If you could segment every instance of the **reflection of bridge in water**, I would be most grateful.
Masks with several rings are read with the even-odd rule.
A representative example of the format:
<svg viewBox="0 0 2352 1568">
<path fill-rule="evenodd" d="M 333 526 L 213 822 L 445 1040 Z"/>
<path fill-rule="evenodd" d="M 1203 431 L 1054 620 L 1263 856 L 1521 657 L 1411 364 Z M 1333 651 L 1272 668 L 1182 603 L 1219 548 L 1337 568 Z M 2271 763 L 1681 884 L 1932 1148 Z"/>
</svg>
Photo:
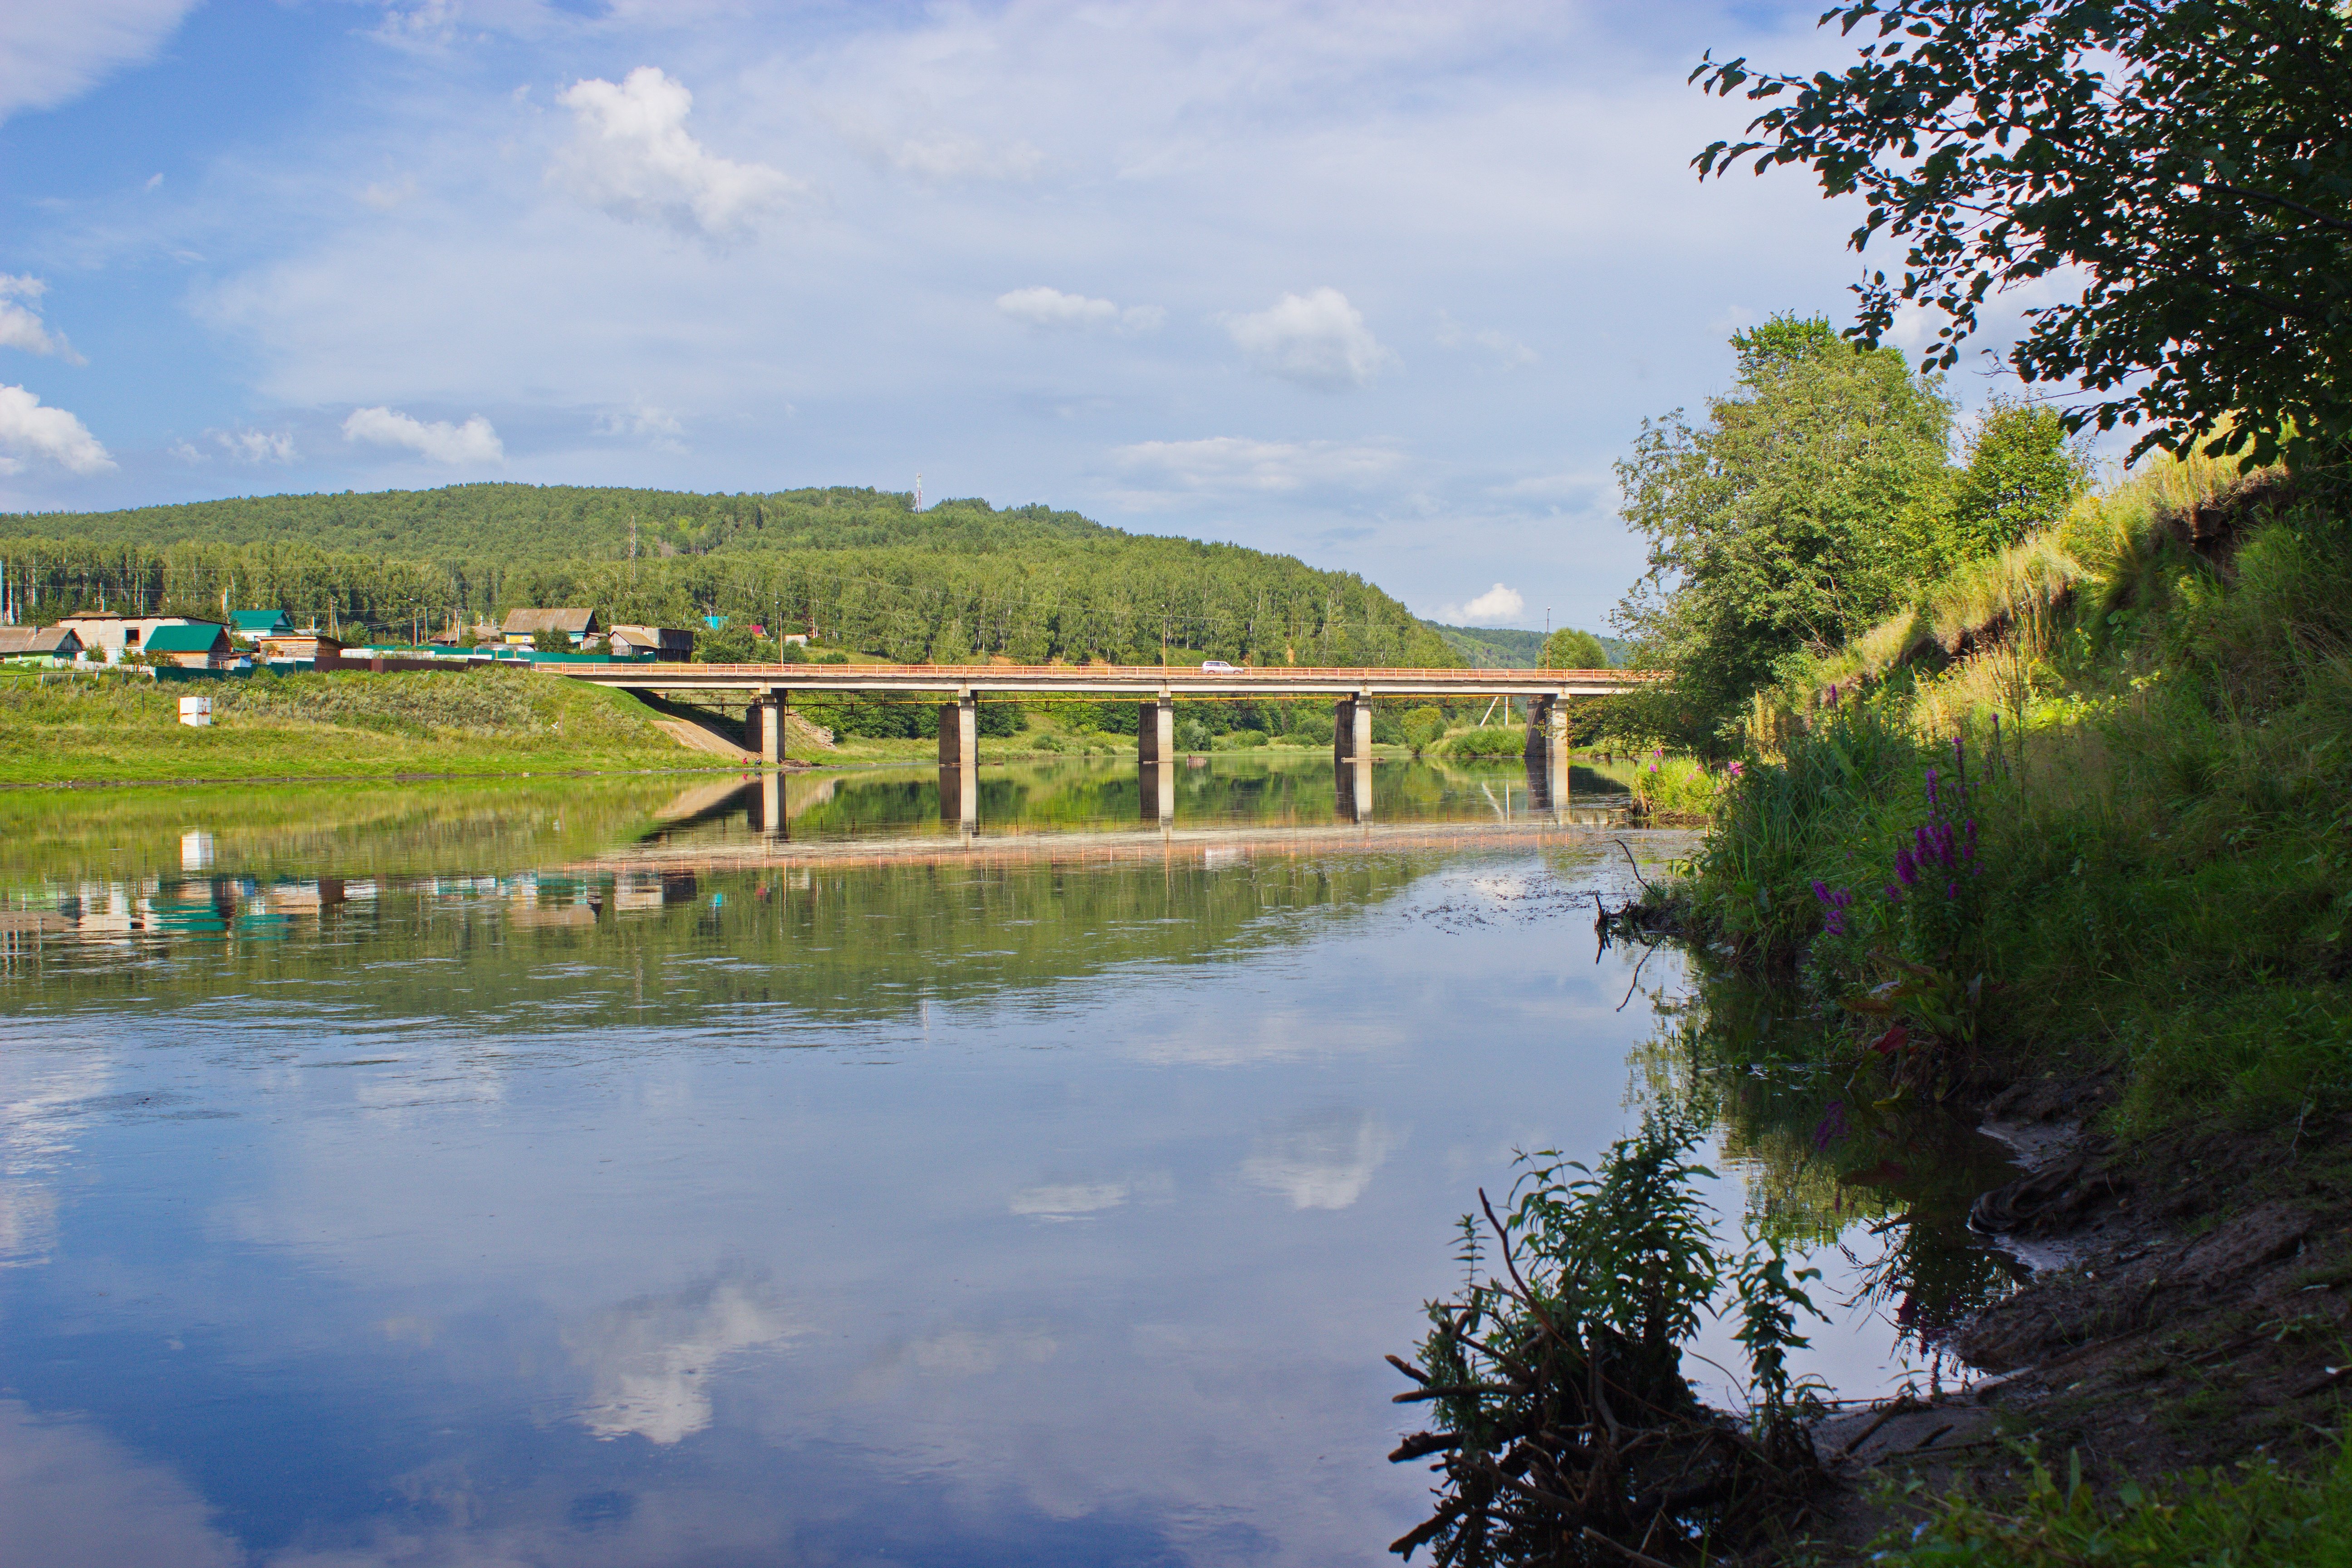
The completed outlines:
<svg viewBox="0 0 2352 1568">
<path fill-rule="evenodd" d="M 1573 796 L 1570 759 L 1564 748 L 1525 759 L 1522 772 L 1478 781 L 1493 826 L 1509 827 L 1603 826 L 1622 820 L 1622 807 L 1596 802 L 1580 806 Z M 843 777 L 766 772 L 702 803 L 683 821 L 746 812 L 751 830 L 770 844 L 792 843 L 793 820 L 833 799 Z M 1370 825 L 1377 819 L 1376 763 L 1367 755 L 1334 762 L 1332 825 Z M 939 823 L 970 839 L 982 828 L 979 769 L 947 765 L 937 769 Z M 1180 764 L 1172 761 L 1139 763 L 1139 825 L 1172 828 L 1176 816 Z M 1434 828 L 1489 826 L 1486 821 L 1433 820 L 1417 825 Z"/>
</svg>

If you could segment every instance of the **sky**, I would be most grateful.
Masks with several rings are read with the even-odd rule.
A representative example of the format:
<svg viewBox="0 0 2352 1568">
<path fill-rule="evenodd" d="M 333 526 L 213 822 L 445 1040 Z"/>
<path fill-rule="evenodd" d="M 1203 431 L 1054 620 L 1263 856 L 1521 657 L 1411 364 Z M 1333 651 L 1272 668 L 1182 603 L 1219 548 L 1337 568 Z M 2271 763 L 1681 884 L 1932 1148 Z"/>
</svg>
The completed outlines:
<svg viewBox="0 0 2352 1568">
<path fill-rule="evenodd" d="M 415 488 L 487 479 L 733 491 L 840 484 L 1071 509 L 1128 530 L 1229 541 L 1363 574 L 1424 616 L 1461 624 L 1599 628 L 1643 568 L 1642 545 L 1617 518 L 1613 465 L 1649 418 L 1727 390 L 1730 332 L 1783 310 L 1851 317 L 1855 212 L 1793 170 L 1700 184 L 1688 161 L 1753 112 L 1686 83 L 1706 50 L 1799 70 L 1850 60 L 1853 47 L 1813 27 L 1821 5 L 1119 3 L 752 5 L 683 0 L 79 0 L 0 12 L 0 510 L 104 509 L 252 493 Z M 1965 408 L 1993 384 L 1965 374 L 1951 387 Z"/>
</svg>

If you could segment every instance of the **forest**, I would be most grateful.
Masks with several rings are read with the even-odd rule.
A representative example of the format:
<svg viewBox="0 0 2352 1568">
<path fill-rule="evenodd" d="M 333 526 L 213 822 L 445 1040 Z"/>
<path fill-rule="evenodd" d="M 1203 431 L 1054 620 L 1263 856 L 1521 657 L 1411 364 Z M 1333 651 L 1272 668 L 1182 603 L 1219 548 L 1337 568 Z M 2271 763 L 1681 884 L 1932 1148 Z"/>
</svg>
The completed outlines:
<svg viewBox="0 0 2352 1568">
<path fill-rule="evenodd" d="M 46 622 L 83 608 L 219 615 L 231 607 L 282 607 L 300 621 L 406 639 L 496 619 L 511 605 L 594 605 L 612 621 L 695 626 L 712 615 L 811 634 L 817 642 L 906 661 L 951 662 L 974 657 L 1157 663 L 1168 650 L 1247 662 L 1453 667 L 1465 661 L 1438 633 L 1364 579 L 1240 546 L 1129 533 L 1044 505 L 998 510 L 982 499 L 945 500 L 918 513 L 906 494 L 840 487 L 735 495 L 512 484 L 469 484 L 431 490 L 243 498 L 101 513 L 0 514 L 0 619 Z"/>
</svg>

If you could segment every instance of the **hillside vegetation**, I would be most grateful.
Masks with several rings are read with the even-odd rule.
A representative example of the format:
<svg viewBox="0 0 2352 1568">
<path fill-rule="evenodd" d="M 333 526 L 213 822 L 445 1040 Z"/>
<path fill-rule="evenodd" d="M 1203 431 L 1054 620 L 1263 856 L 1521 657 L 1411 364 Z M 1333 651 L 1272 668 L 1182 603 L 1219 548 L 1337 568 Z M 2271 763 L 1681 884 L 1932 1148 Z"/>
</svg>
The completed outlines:
<svg viewBox="0 0 2352 1568">
<path fill-rule="evenodd" d="M 478 483 L 426 491 L 242 498 L 107 513 L 0 515 L 0 574 L 24 621 L 102 606 L 219 614 L 224 607 L 284 607 L 299 619 L 401 635 L 495 616 L 518 605 L 596 605 L 613 619 L 684 626 L 713 614 L 814 634 L 822 642 L 901 660 L 947 662 L 980 656 L 1156 662 L 1163 652 L 1264 663 L 1459 665 L 1442 637 L 1360 577 L 1237 546 L 1129 533 L 1043 505 L 1000 510 L 979 500 L 950 500 L 916 513 L 904 495 L 841 488 L 737 495 Z"/>
<path fill-rule="evenodd" d="M 384 777 L 399 774 L 499 774 L 709 767 L 714 758 L 685 750 L 654 724 L 655 715 L 633 696 L 524 670 L 493 669 L 463 674 L 301 674 L 180 686 L 124 673 L 0 677 L 0 784 L 179 780 Z M 177 698 L 194 692 L 212 697 L 215 721 L 200 729 L 177 722 Z"/>
</svg>

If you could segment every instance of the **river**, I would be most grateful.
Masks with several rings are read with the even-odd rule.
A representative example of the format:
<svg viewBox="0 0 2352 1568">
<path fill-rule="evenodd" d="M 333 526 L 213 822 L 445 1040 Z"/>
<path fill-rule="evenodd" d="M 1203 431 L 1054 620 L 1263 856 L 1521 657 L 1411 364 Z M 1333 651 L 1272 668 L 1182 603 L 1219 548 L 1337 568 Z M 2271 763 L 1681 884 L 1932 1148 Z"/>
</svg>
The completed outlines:
<svg viewBox="0 0 2352 1568">
<path fill-rule="evenodd" d="M 1920 1172 L 1831 1173 L 1810 1163 L 1808 1066 L 1692 1044 L 1771 1037 L 1770 1005 L 1723 990 L 1674 950 L 1599 945 L 1591 915 L 1691 844 L 1614 825 L 1623 777 L 1583 773 L 1558 802 L 1517 769 L 1380 764 L 1367 801 L 1326 763 L 1217 757 L 1180 772 L 1166 821 L 1132 770 L 1077 762 L 984 771 L 967 827 L 927 769 L 793 776 L 778 791 L 693 776 L 373 787 L 16 792 L 0 811 L 0 1557 L 23 1563 L 1371 1563 L 1425 1512 L 1427 1473 L 1383 1458 L 1410 1419 L 1383 1352 L 1411 1351 L 1425 1300 L 1449 1289 L 1454 1220 L 1511 1181 L 1515 1149 L 1592 1154 L 1662 1098 L 1712 1119 L 1727 1238 L 1744 1212 L 1814 1247 L 1829 1312 L 1806 1364 L 1849 1395 L 1922 1373 L 1921 1321 L 2002 1277 L 1951 1234 L 1954 1211 L 1998 1152 L 1959 1137 Z M 1729 1363 L 1720 1330 L 1696 1348 Z"/>
</svg>

